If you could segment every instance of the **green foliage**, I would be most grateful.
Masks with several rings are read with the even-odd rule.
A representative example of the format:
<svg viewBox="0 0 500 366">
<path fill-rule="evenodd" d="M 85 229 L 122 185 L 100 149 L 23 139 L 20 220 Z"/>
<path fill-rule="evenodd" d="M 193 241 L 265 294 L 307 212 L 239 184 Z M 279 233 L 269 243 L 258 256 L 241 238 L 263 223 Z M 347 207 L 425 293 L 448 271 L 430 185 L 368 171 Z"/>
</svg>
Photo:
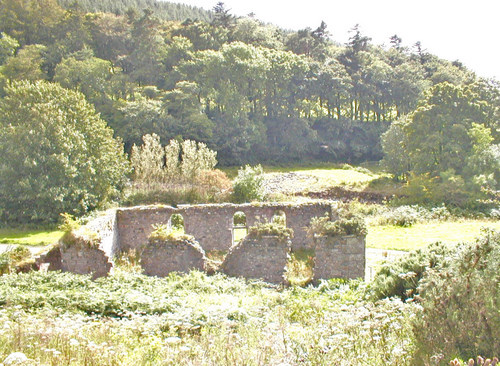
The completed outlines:
<svg viewBox="0 0 500 366">
<path fill-rule="evenodd" d="M 19 50 L 17 54 L 8 58 L 3 66 L 1 70 L 2 74 L 10 80 L 27 80 L 34 81 L 46 79 L 48 78 L 46 71 L 42 68 L 45 61 L 44 55 L 47 49 L 45 45 L 35 44 L 33 45 L 28 45 Z"/>
<path fill-rule="evenodd" d="M 383 138 L 386 165 L 394 175 L 406 177 L 409 182 L 406 192 L 409 200 L 422 203 L 437 203 L 442 202 L 461 207 L 472 207 L 477 200 L 487 197 L 483 192 L 497 190 L 500 171 L 498 148 L 495 144 L 490 125 L 495 124 L 493 115 L 496 108 L 494 100 L 485 100 L 484 85 L 477 83 L 465 86 L 458 86 L 445 82 L 436 85 L 427 92 L 418 109 L 390 128 Z"/>
<path fill-rule="evenodd" d="M 431 85 L 445 92 L 429 104 L 436 106 L 426 111 L 420 107 L 421 121 L 450 112 L 450 101 L 445 94 L 452 89 L 441 87 L 445 81 L 466 92 L 455 94 L 458 114 L 491 129 L 495 145 L 498 141 L 498 85 L 478 78 L 457 62 L 452 63 L 422 51 L 421 46 L 411 52 L 397 36 L 390 48 L 372 44 L 370 39 L 355 28 L 348 43 L 342 46 L 329 39 L 328 26 L 323 22 L 316 27 L 290 32 L 262 22 L 253 17 L 236 18 L 223 4 L 218 4 L 212 12 L 184 5 L 152 0 L 77 0 L 0 0 L 0 65 L 0 91 L 9 80 L 33 80 L 46 79 L 58 82 L 66 88 L 81 91 L 124 142 L 127 153 L 147 133 L 155 133 L 165 141 L 179 139 L 200 141 L 216 151 L 220 162 L 229 165 L 263 162 L 283 162 L 312 160 L 352 162 L 381 159 L 382 155 L 380 137 L 393 121 L 414 111 L 425 92 Z M 443 129 L 444 164 L 450 164 L 460 174 L 456 167 L 460 150 L 453 147 L 468 141 L 468 122 Z M 471 118 L 470 111 L 460 100 L 476 95 L 480 96 L 479 108 L 488 116 L 487 120 Z M 394 155 L 391 164 L 402 175 L 408 154 Z M 490 171 L 486 174 L 473 173 L 480 185 L 487 187 L 496 179 Z M 419 159 L 422 163 L 439 135 L 427 143 L 417 137 L 425 146 Z M 398 138 L 392 135 L 390 144 L 392 152 L 398 149 Z"/>
<path fill-rule="evenodd" d="M 246 221 L 246 215 L 242 212 L 236 212 L 233 217 L 233 223 L 236 227 L 236 225 L 241 226 L 246 226 L 247 222 Z"/>
<path fill-rule="evenodd" d="M 1 34 L 0 32 L 0 65 L 3 65 L 7 59 L 9 57 L 13 56 L 16 50 L 19 46 L 19 44 L 17 40 L 2 32 Z"/>
<path fill-rule="evenodd" d="M 392 300 L 383 301 L 375 304 L 361 300 L 363 286 L 361 282 L 333 281 L 323 283 L 321 288 L 275 288 L 261 282 L 230 278 L 218 274 L 211 276 L 194 271 L 186 275 L 172 274 L 165 278 L 148 277 L 137 273 L 127 273 L 117 269 L 113 275 L 92 282 L 89 277 L 57 272 L 46 273 L 38 272 L 0 277 L 0 323 L 6 326 L 0 334 L 0 357 L 3 361 L 12 352 L 24 352 L 28 358 L 48 364 L 59 364 L 64 360 L 91 366 L 138 364 L 148 363 L 154 365 L 168 361 L 174 364 L 244 364 L 256 357 L 267 364 L 296 363 L 299 358 L 306 357 L 309 364 L 339 364 L 346 360 L 366 360 L 366 365 L 412 365 L 413 345 L 410 320 L 414 315 L 415 306 Z"/>
<path fill-rule="evenodd" d="M 191 241 L 195 238 L 191 236 L 184 233 L 184 227 L 180 220 L 182 220 L 182 216 L 178 215 L 177 214 L 177 218 L 172 217 L 172 221 L 171 225 L 159 224 L 153 224 L 153 230 L 149 237 L 149 242 L 160 241 L 174 242 L 187 241 Z"/>
<path fill-rule="evenodd" d="M 273 236 L 278 237 L 278 240 L 285 242 L 293 237 L 293 231 L 292 229 L 275 222 L 260 222 L 253 226 L 249 227 L 247 237 L 253 239 L 260 239 L 265 236 Z"/>
<path fill-rule="evenodd" d="M 378 220 L 378 224 L 383 225 L 391 225 L 404 227 L 408 227 L 416 223 L 423 222 L 430 220 L 444 220 L 449 218 L 451 214 L 445 206 L 435 207 L 430 210 L 417 205 L 410 206 L 404 205 L 392 209 L 388 209 L 379 216 Z"/>
<path fill-rule="evenodd" d="M 120 143 L 113 138 L 112 132 L 86 101 L 81 93 L 67 90 L 56 84 L 44 82 L 16 82 L 6 89 L 7 94 L 0 102 L 0 154 L 3 158 L 0 162 L 0 200 L 2 208 L 2 219 L 8 221 L 21 221 L 44 222 L 57 220 L 61 211 L 79 215 L 101 206 L 107 201 L 116 197 L 118 190 L 123 186 L 128 168 Z"/>
<path fill-rule="evenodd" d="M 312 218 L 308 228 L 309 235 L 341 236 L 348 235 L 366 235 L 367 231 L 363 216 L 359 215 L 344 209 L 340 209 L 339 212 L 339 219 L 332 221 L 328 214 L 322 217 L 316 217 Z"/>
<path fill-rule="evenodd" d="M 0 253 L 0 275 L 11 273 L 15 273 L 17 267 L 25 262 L 31 258 L 31 254 L 30 250 L 23 246 L 17 246 L 6 249 L 7 250 Z"/>
<path fill-rule="evenodd" d="M 448 266 L 453 249 L 442 243 L 433 243 L 426 248 L 413 251 L 402 257 L 397 261 L 384 264 L 374 277 L 369 287 L 369 294 L 374 299 L 381 299 L 396 296 L 403 300 L 413 299 L 418 293 L 417 289 L 425 272 L 434 268 L 438 269 Z"/>
<path fill-rule="evenodd" d="M 205 21 L 209 21 L 213 18 L 213 13 L 200 7 L 192 6 L 186 4 L 157 1 L 139 0 L 122 0 L 118 3 L 114 1 L 104 0 L 78 0 L 77 5 L 87 12 L 96 13 L 111 13 L 123 15 L 130 11 L 140 12 L 144 10 L 152 11 L 155 17 L 165 20 L 185 21 L 187 19 L 199 19 Z M 65 8 L 70 9 L 74 6 L 75 2 L 71 0 L 58 0 L 59 4 Z"/>
<path fill-rule="evenodd" d="M 61 222 L 59 226 L 58 225 L 59 230 L 60 230 L 66 233 L 70 232 L 77 229 L 81 227 L 79 220 L 77 220 L 74 216 L 67 213 L 62 213 L 60 214 L 61 218 Z"/>
<path fill-rule="evenodd" d="M 487 231 L 475 242 L 462 244 L 454 253 L 447 266 L 427 270 L 419 285 L 419 301 L 422 308 L 421 314 L 415 321 L 415 331 L 420 357 L 424 358 L 439 353 L 443 355 L 445 360 L 458 356 L 465 359 L 479 355 L 495 355 L 500 348 L 500 342 L 496 332 L 500 325 L 499 303 L 500 295 L 500 275 L 498 270 L 500 263 L 500 233 L 496 231 Z"/>
<path fill-rule="evenodd" d="M 234 181 L 233 188 L 232 201 L 238 203 L 255 201 L 255 200 L 259 201 L 264 198 L 263 189 L 263 170 L 261 164 L 254 167 L 247 165 L 245 167 L 238 170 L 238 175 Z"/>
<path fill-rule="evenodd" d="M 84 226 L 78 228 L 71 231 L 67 231 L 62 237 L 59 242 L 62 247 L 65 248 L 75 247 L 82 248 L 91 248 L 96 249 L 100 246 L 101 242 L 101 238 L 99 234 L 92 230 Z"/>
</svg>

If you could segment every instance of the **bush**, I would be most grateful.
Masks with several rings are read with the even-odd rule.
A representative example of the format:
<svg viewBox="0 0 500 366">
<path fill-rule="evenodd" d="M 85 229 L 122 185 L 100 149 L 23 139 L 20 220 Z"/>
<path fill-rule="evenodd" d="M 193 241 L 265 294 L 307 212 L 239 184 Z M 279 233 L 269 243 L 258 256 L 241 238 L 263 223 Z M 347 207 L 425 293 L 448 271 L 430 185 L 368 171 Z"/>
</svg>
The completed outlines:
<svg viewBox="0 0 500 366">
<path fill-rule="evenodd" d="M 447 265 L 451 254 L 453 250 L 441 243 L 433 243 L 426 248 L 411 252 L 394 262 L 384 264 L 377 273 L 370 284 L 369 291 L 371 297 L 375 300 L 397 296 L 403 301 L 414 298 L 417 293 L 417 289 L 420 281 L 426 270 L 433 268 L 442 268 Z"/>
<path fill-rule="evenodd" d="M 153 225 L 153 230 L 149 237 L 150 242 L 155 240 L 166 241 L 171 241 L 175 242 L 187 240 L 193 240 L 193 237 L 184 233 L 184 230 L 179 227 L 180 223 L 179 222 L 173 223 L 171 228 L 167 225 L 163 224 L 157 224 Z"/>
<path fill-rule="evenodd" d="M 408 206 L 408 204 L 394 208 L 388 209 L 379 216 L 378 221 L 378 225 L 391 225 L 404 227 L 408 227 L 414 224 L 424 222 L 431 220 L 445 220 L 450 218 L 451 214 L 447 207 L 443 205 L 429 209 L 416 205 Z"/>
<path fill-rule="evenodd" d="M 237 176 L 234 182 L 233 189 L 232 202 L 239 203 L 263 200 L 264 196 L 263 191 L 263 170 L 261 164 L 254 167 L 247 165 L 243 168 L 240 168 Z"/>
<path fill-rule="evenodd" d="M 216 156 L 216 152 L 209 149 L 206 144 L 190 140 L 186 140 L 180 143 L 175 140 L 171 140 L 168 145 L 164 147 L 161 145 L 159 136 L 155 134 L 150 135 L 148 134 L 143 136 L 143 146 L 132 146 L 131 160 L 134 171 L 134 179 L 137 184 L 144 184 L 149 187 L 153 187 L 167 182 L 174 183 L 194 183 L 203 171 L 212 170 L 217 163 Z"/>
<path fill-rule="evenodd" d="M 8 273 L 15 272 L 16 268 L 24 263 L 31 258 L 31 254 L 30 250 L 22 246 L 15 246 L 17 247 L 10 248 L 2 253 L 0 253 L 0 274 L 4 274 Z"/>
<path fill-rule="evenodd" d="M 293 230 L 275 222 L 266 222 L 264 223 L 257 223 L 256 225 L 249 228 L 247 236 L 249 238 L 255 239 L 259 239 L 265 236 L 277 236 L 280 241 L 286 241 L 293 237 Z"/>
<path fill-rule="evenodd" d="M 486 231 L 476 242 L 461 244 L 452 259 L 447 266 L 438 267 L 427 271 L 420 282 L 418 299 L 422 308 L 421 316 L 417 319 L 414 328 L 420 357 L 426 360 L 429 355 L 442 354 L 445 360 L 457 357 L 465 359 L 479 355 L 495 356 L 500 348 L 500 339 L 497 334 L 500 327 L 500 271 L 500 231 Z"/>
<path fill-rule="evenodd" d="M 308 230 L 309 235 L 341 236 L 346 235 L 366 235 L 367 231 L 364 219 L 360 216 L 351 212 L 347 212 L 344 210 L 339 210 L 339 217 L 336 221 L 331 221 L 330 217 L 326 215 L 322 217 L 312 217 Z"/>
</svg>

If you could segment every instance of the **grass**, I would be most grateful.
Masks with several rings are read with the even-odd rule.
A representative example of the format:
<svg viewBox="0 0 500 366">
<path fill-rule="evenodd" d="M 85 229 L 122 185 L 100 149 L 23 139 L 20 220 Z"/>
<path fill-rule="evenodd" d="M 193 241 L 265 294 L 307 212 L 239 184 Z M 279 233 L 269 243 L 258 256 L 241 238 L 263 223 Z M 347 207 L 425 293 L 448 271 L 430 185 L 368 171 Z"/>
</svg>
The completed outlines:
<svg viewBox="0 0 500 366">
<path fill-rule="evenodd" d="M 367 247 L 371 248 L 386 249 L 409 251 L 425 247 L 431 243 L 439 241 L 446 243 L 456 243 L 466 241 L 471 241 L 479 235 L 482 227 L 491 227 L 500 230 L 500 221 L 478 220 L 461 220 L 459 221 L 452 221 L 421 223 L 415 224 L 409 227 L 403 227 L 388 225 L 384 226 L 376 225 L 368 226 L 368 234 L 366 239 Z"/>
<path fill-rule="evenodd" d="M 20 245 L 39 246 L 43 246 L 52 244 L 58 241 L 64 233 L 64 232 L 56 230 L 30 230 L 9 228 L 0 229 L 0 243 L 3 244 Z"/>
<path fill-rule="evenodd" d="M 247 234 L 248 231 L 246 227 L 236 227 L 233 229 L 234 241 L 235 244 L 242 240 Z"/>
</svg>

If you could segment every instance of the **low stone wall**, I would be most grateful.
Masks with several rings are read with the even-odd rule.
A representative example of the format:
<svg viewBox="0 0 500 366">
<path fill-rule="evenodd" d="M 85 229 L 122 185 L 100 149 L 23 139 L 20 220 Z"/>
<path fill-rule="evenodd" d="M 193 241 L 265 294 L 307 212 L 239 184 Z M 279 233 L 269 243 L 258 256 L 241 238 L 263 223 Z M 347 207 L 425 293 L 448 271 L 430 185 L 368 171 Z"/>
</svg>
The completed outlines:
<svg viewBox="0 0 500 366">
<path fill-rule="evenodd" d="M 53 271 L 62 270 L 62 263 L 61 252 L 59 246 L 55 246 L 49 250 L 36 258 L 35 261 L 39 270 Z"/>
<path fill-rule="evenodd" d="M 166 276 L 171 272 L 181 272 L 186 273 L 194 269 L 204 271 L 206 264 L 206 260 L 205 253 L 199 244 L 193 240 L 188 240 L 168 241 L 156 239 L 150 241 L 143 249 L 140 253 L 141 265 L 146 275 L 162 277 Z"/>
<path fill-rule="evenodd" d="M 315 238 L 315 257 L 314 280 L 317 281 L 321 279 L 342 278 L 352 279 L 355 278 L 364 278 L 365 272 L 365 236 L 321 236 Z"/>
<path fill-rule="evenodd" d="M 109 258 L 103 250 L 86 246 L 74 245 L 66 247 L 61 247 L 61 266 L 62 271 L 72 272 L 78 274 L 92 274 L 92 278 L 95 279 L 99 277 L 107 276 L 112 266 L 109 260 Z"/>
<path fill-rule="evenodd" d="M 60 242 L 61 270 L 81 274 L 91 274 L 94 279 L 99 277 L 106 276 L 110 271 L 112 267 L 111 259 L 118 250 L 118 242 L 117 237 L 118 233 L 116 225 L 116 210 L 109 210 L 82 227 L 63 237 Z"/>
<path fill-rule="evenodd" d="M 233 217 L 236 212 L 243 212 L 246 217 L 247 228 L 265 220 L 270 221 L 278 211 L 283 211 L 286 216 L 286 226 L 294 230 L 294 237 L 292 243 L 292 249 L 313 248 L 315 243 L 307 235 L 307 231 L 311 218 L 327 214 L 331 215 L 332 219 L 336 219 L 336 212 L 332 212 L 331 203 L 322 201 L 302 204 L 274 203 L 244 204 L 239 205 L 234 204 L 181 205 L 176 208 L 165 206 L 141 206 L 117 210 L 116 221 L 120 250 L 125 251 L 138 248 L 147 243 L 149 235 L 153 231 L 152 224 L 167 224 L 172 214 L 181 214 L 184 220 L 185 232 L 195 237 L 205 251 L 217 250 L 226 251 L 232 247 L 232 242 Z"/>
<path fill-rule="evenodd" d="M 279 284 L 284 282 L 284 273 L 290 251 L 291 245 L 291 241 L 281 241 L 276 237 L 264 237 L 260 239 L 255 239 L 245 238 L 232 248 L 227 255 L 220 269 L 229 276 L 259 279 L 261 279 L 267 282 Z"/>
</svg>

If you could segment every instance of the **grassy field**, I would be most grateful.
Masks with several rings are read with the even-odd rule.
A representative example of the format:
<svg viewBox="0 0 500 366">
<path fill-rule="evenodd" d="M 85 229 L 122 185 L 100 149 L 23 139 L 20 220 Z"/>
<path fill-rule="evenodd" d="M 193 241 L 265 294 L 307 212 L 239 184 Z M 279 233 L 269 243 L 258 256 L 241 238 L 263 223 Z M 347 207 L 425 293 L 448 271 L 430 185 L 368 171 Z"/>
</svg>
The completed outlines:
<svg viewBox="0 0 500 366">
<path fill-rule="evenodd" d="M 39 246 L 49 245 L 54 243 L 58 241 L 64 233 L 62 231 L 54 230 L 29 230 L 9 228 L 7 229 L 0 229 L 0 244 L 22 245 Z"/>
<path fill-rule="evenodd" d="M 369 226 L 366 241 L 368 248 L 403 250 L 408 251 L 422 248 L 431 243 L 439 241 L 449 243 L 455 243 L 472 240 L 479 235 L 482 227 L 489 227 L 500 230 L 500 221 L 480 220 L 461 220 L 457 221 L 452 221 L 421 223 L 415 224 L 409 227 L 402 227 L 389 225 L 383 226 Z"/>
</svg>

